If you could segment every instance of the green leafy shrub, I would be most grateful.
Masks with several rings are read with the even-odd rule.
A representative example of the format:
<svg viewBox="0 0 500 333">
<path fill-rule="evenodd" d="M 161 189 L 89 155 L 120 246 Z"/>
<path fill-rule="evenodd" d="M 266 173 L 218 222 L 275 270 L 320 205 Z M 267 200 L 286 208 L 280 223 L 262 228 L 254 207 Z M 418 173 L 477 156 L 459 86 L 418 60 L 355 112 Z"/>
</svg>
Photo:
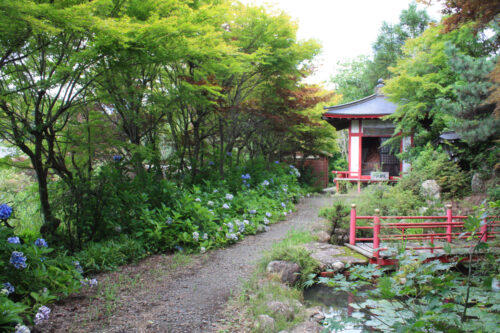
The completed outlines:
<svg viewBox="0 0 500 333">
<path fill-rule="evenodd" d="M 466 172 L 462 171 L 457 164 L 450 160 L 448 156 L 440 147 L 436 148 L 429 144 L 420 151 L 412 161 L 412 170 L 398 182 L 397 187 L 411 191 L 416 195 L 420 195 L 420 185 L 426 180 L 434 179 L 440 185 L 442 192 L 444 198 L 457 198 L 466 195 L 470 190 L 470 179 Z"/>
<path fill-rule="evenodd" d="M 335 236 L 338 228 L 349 230 L 350 213 L 350 209 L 344 202 L 340 201 L 335 201 L 331 207 L 327 207 L 323 208 L 319 211 L 319 216 L 328 219 L 332 224 L 332 235 Z M 339 238 L 336 239 L 339 244 L 343 244 L 343 240 Z"/>
</svg>

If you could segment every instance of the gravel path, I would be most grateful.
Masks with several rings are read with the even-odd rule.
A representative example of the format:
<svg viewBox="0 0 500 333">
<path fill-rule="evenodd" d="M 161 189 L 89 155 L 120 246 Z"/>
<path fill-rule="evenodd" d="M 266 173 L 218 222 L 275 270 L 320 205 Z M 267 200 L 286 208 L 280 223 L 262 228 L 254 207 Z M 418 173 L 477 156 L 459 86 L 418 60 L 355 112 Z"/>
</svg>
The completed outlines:
<svg viewBox="0 0 500 333">
<path fill-rule="evenodd" d="M 126 266 L 119 272 L 104 274 L 98 278 L 108 284 L 103 297 L 92 299 L 92 296 L 82 296 L 78 299 L 68 300 L 58 305 L 53 312 L 53 319 L 42 331 L 55 332 L 205 332 L 211 331 L 230 295 L 239 293 L 243 282 L 250 277 L 255 267 L 255 263 L 262 257 L 263 251 L 270 249 L 272 244 L 284 238 L 290 229 L 308 229 L 319 220 L 318 213 L 319 209 L 332 202 L 332 198 L 325 196 L 316 196 L 303 199 L 297 206 L 297 212 L 290 214 L 286 220 L 271 226 L 271 231 L 253 236 L 246 236 L 244 240 L 227 248 L 213 251 L 205 255 L 193 256 L 193 260 L 188 264 L 175 267 L 171 256 L 155 256 L 135 265 Z"/>
</svg>

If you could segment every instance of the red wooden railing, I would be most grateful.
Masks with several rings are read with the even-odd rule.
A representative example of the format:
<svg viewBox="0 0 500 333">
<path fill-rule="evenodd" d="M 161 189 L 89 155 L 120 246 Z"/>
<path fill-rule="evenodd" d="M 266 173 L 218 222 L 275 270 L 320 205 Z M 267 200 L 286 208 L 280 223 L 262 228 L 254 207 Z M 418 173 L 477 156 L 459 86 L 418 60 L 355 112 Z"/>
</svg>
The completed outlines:
<svg viewBox="0 0 500 333">
<path fill-rule="evenodd" d="M 392 241 L 397 240 L 401 241 L 418 240 L 430 241 L 430 246 L 411 247 L 411 249 L 418 250 L 429 250 L 432 252 L 437 249 L 443 249 L 443 247 L 434 246 L 434 240 L 446 240 L 449 244 L 455 239 L 463 239 L 473 235 L 471 232 L 458 232 L 453 229 L 464 229 L 464 221 L 468 216 L 453 216 L 451 204 L 446 206 L 446 216 L 380 216 L 380 211 L 376 208 L 374 216 L 357 216 L 355 203 L 351 208 L 350 221 L 349 244 L 354 246 L 358 242 L 372 242 L 374 251 L 373 256 L 376 263 L 380 257 L 380 251 L 387 250 L 380 248 L 380 241 Z M 486 242 L 490 239 L 494 238 L 496 234 L 500 234 L 495 228 L 500 226 L 500 221 L 493 220 L 499 217 L 487 216 L 481 226 L 480 232 L 473 236 L 478 237 L 481 241 Z M 409 234 L 404 232 L 413 228 L 429 229 L 444 228 L 447 232 L 435 232 L 416 234 Z M 407 223 L 381 223 L 381 220 L 400 220 L 404 219 L 421 220 L 426 220 L 425 222 Z M 373 230 L 373 237 L 356 237 L 356 230 Z M 369 226 L 357 226 L 357 220 L 373 220 L 373 225 Z M 394 234 L 381 234 L 381 229 L 395 229 L 400 230 L 400 233 Z M 446 220 L 444 221 L 429 221 L 427 220 Z"/>
</svg>

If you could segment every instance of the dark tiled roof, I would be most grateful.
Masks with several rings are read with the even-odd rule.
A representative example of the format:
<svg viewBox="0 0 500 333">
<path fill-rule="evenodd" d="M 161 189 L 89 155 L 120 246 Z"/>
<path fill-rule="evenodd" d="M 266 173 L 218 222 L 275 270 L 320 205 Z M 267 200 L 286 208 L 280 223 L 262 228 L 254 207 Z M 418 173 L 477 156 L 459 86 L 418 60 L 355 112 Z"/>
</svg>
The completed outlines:
<svg viewBox="0 0 500 333">
<path fill-rule="evenodd" d="M 380 94 L 375 94 L 356 101 L 340 105 L 327 107 L 323 108 L 327 111 L 323 115 L 327 117 L 329 116 L 345 116 L 347 119 L 350 116 L 368 116 L 372 115 L 376 116 L 383 115 L 388 115 L 393 113 L 396 111 L 397 105 L 391 102 L 384 96 Z"/>
</svg>

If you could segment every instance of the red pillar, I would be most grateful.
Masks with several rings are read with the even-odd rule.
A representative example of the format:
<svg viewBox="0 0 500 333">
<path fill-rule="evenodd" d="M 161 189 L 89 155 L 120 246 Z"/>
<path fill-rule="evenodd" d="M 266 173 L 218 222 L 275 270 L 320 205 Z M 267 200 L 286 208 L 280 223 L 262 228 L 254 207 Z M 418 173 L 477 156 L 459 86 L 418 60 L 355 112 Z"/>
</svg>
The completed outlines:
<svg viewBox="0 0 500 333">
<path fill-rule="evenodd" d="M 350 221 L 349 240 L 349 244 L 351 245 L 355 245 L 356 241 L 356 204 L 352 204 L 351 206 Z"/>
<path fill-rule="evenodd" d="M 483 242 L 487 242 L 487 230 L 488 226 L 487 224 L 487 220 L 486 218 L 481 222 L 483 222 L 480 229 L 481 236 L 482 234 L 480 241 Z"/>
<path fill-rule="evenodd" d="M 374 223 L 373 232 L 373 249 L 377 249 L 375 251 L 375 257 L 378 262 L 380 255 L 379 257 L 380 252 L 379 247 L 380 249 L 380 240 L 379 236 L 380 232 L 380 216 L 379 218 L 380 211 L 379 209 L 375 209 Z"/>
<path fill-rule="evenodd" d="M 447 237 L 447 242 L 451 243 L 452 239 L 452 224 L 451 226 L 452 220 L 452 206 L 451 204 L 447 204 L 446 207 L 447 208 L 446 212 L 447 218 L 447 222 L 448 224 L 446 229 Z"/>
</svg>

